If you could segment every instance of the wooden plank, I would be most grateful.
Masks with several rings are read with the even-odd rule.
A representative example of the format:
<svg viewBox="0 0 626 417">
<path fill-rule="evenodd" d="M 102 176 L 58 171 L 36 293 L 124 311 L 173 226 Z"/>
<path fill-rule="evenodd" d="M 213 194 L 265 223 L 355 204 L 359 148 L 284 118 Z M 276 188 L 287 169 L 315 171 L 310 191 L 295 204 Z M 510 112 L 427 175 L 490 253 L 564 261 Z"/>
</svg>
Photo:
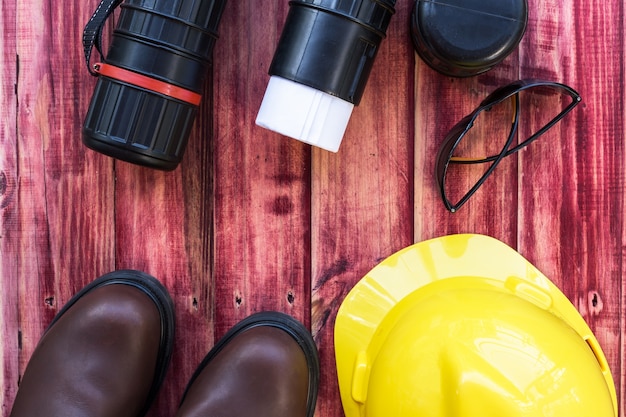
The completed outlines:
<svg viewBox="0 0 626 417">
<path fill-rule="evenodd" d="M 489 235 L 497 238 L 512 246 L 516 247 L 517 225 L 517 178 L 512 174 L 518 170 L 516 158 L 505 158 L 493 173 L 468 201 L 456 213 L 449 213 L 443 204 L 435 177 L 435 164 L 437 152 L 449 130 L 466 115 L 474 111 L 485 97 L 498 87 L 517 79 L 517 50 L 510 55 L 486 74 L 468 78 L 454 78 L 445 76 L 433 70 L 418 57 L 416 67 L 415 165 L 415 240 L 420 241 L 444 235 L 469 232 Z M 491 149 L 500 144 L 504 145 L 506 138 L 485 131 L 483 137 L 487 148 Z M 473 184 L 458 175 L 450 178 L 455 181 L 464 183 L 465 189 L 469 189 Z"/>
<path fill-rule="evenodd" d="M 16 94 L 17 78 L 17 65 L 16 36 L 17 26 L 15 1 L 4 0 L 0 2 L 0 24 L 3 29 L 0 39 L 0 128 L 0 295 L 0 360 L 2 360 L 2 370 L 0 374 L 0 402 L 2 415 L 8 415 L 9 408 L 16 393 L 19 374 L 18 356 L 19 352 L 19 335 L 17 326 L 18 318 L 18 308 L 17 304 L 18 294 L 18 258 L 19 254 L 18 237 L 20 226 L 18 222 L 19 208 L 18 201 L 18 188 L 17 121 L 17 98 Z"/>
<path fill-rule="evenodd" d="M 199 187 L 202 182 L 198 178 L 190 179 L 191 172 L 202 178 L 207 174 L 198 171 L 199 166 L 206 165 L 207 153 L 189 152 L 177 170 L 167 173 L 116 161 L 116 214 L 115 219 L 116 237 L 116 269 L 137 269 L 147 272 L 156 277 L 165 285 L 174 301 L 176 317 L 176 343 L 168 375 L 151 413 L 155 415 L 173 415 L 176 409 L 188 380 L 199 362 L 213 344 L 213 303 L 210 274 L 210 246 L 209 237 L 211 233 L 210 215 L 211 205 L 207 195 L 211 190 Z M 196 135 L 189 140 L 197 140 L 208 133 L 196 125 Z"/>
<path fill-rule="evenodd" d="M 115 162 L 116 182 L 115 197 L 116 269 L 130 268 L 145 271 L 158 278 L 167 288 L 175 304 L 176 324 L 176 341 L 168 374 L 149 415 L 154 416 L 174 415 L 188 381 L 199 363 L 214 344 L 214 320 L 215 302 L 212 276 L 213 195 L 212 148 L 212 99 L 210 76 L 205 85 L 202 102 L 183 159 L 177 169 L 171 172 L 163 172 L 119 161 Z"/>
<path fill-rule="evenodd" d="M 212 151 L 210 142 L 212 127 L 212 97 L 209 79 L 205 86 L 202 103 L 192 131 L 184 157 L 177 169 L 171 172 L 162 172 L 111 159 L 106 156 L 97 154 L 96 158 L 112 164 L 115 175 L 115 214 L 114 221 L 115 269 L 138 269 L 157 277 L 169 291 L 175 305 L 176 321 L 176 341 L 169 372 L 158 397 L 148 415 L 174 415 L 190 376 L 214 343 L 213 321 L 214 301 L 211 277 L 212 197 Z"/>
<path fill-rule="evenodd" d="M 288 1 L 258 3 L 253 1 L 229 2 L 223 17 L 216 52 L 213 83 L 215 102 L 214 134 L 215 164 L 215 259 L 216 335 L 221 335 L 234 324 L 253 312 L 270 309 L 286 312 L 309 325 L 310 293 L 310 151 L 306 146 L 256 126 L 254 122 L 269 78 L 267 73 L 288 8 Z"/>
<path fill-rule="evenodd" d="M 17 144 L 12 150 L 18 156 L 16 170 L 17 186 L 15 190 L 17 233 L 13 238 L 17 274 L 11 277 L 18 286 L 19 321 L 15 325 L 21 332 L 21 347 L 18 366 L 22 372 L 41 334 L 57 311 L 76 291 L 101 273 L 113 267 L 113 223 L 112 219 L 113 183 L 109 163 L 100 162 L 87 153 L 80 142 L 81 109 L 85 109 L 91 92 L 85 87 L 86 72 L 79 47 L 72 48 L 67 39 L 81 39 L 82 23 L 91 14 L 84 4 L 69 4 L 57 8 L 53 3 L 32 0 L 16 4 L 16 50 L 20 67 L 17 83 Z M 10 382 L 14 388 L 18 380 L 14 379 Z"/>
<path fill-rule="evenodd" d="M 594 331 L 609 361 L 621 399 L 622 415 L 624 411 L 624 304 L 619 292 L 624 290 L 623 270 L 625 174 L 624 161 L 624 114 L 622 97 L 624 93 L 624 25 L 615 17 L 623 15 L 623 3 L 591 0 L 577 3 L 575 8 L 564 7 L 563 2 L 553 0 L 544 2 L 530 1 L 532 13 L 521 57 L 521 73 L 523 77 L 544 78 L 564 82 L 578 90 L 582 97 L 582 104 L 550 132 L 520 156 L 520 222 L 519 248 L 536 266 L 556 282 L 578 309 Z M 521 126 L 526 135 L 532 122 Z"/>
<path fill-rule="evenodd" d="M 334 353 L 334 319 L 341 302 L 354 284 L 382 259 L 412 242 L 413 236 L 413 71 L 413 53 L 407 38 L 407 24 L 410 8 L 409 2 L 398 2 L 385 39 L 382 43 L 361 103 L 354 111 L 338 153 L 334 154 L 317 148 L 313 149 L 312 216 L 312 273 L 313 285 L 312 316 L 314 336 L 319 348 L 322 371 L 317 411 L 319 416 L 343 416 L 337 383 Z"/>
</svg>

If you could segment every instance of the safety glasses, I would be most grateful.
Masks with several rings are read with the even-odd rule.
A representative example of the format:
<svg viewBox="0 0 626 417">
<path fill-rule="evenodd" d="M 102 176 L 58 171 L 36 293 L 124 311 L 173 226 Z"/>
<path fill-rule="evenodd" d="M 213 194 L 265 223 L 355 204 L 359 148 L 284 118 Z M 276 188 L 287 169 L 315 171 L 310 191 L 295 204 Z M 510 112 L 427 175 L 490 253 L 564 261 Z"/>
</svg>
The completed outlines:
<svg viewBox="0 0 626 417">
<path fill-rule="evenodd" d="M 532 79 L 517 81 L 497 89 L 484 99 L 474 111 L 459 121 L 447 134 L 437 154 L 435 173 L 437 182 L 445 207 L 451 212 L 457 211 L 480 187 L 503 159 L 525 147 L 540 137 L 580 103 L 581 97 L 575 90 L 568 86 L 560 83 Z M 521 116 L 524 120 L 524 126 L 529 126 L 532 133 L 524 140 L 513 146 Z M 522 115 L 520 108 L 525 109 Z"/>
</svg>

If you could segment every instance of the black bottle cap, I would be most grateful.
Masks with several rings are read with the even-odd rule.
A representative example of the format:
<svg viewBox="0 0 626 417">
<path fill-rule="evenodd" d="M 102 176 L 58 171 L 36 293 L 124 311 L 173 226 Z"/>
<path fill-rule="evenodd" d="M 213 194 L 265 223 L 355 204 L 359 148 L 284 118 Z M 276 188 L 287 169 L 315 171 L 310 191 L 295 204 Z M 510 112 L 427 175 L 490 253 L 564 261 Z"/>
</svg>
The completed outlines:
<svg viewBox="0 0 626 417">
<path fill-rule="evenodd" d="M 460 77 L 474 76 L 487 71 L 500 62 L 517 47 L 525 31 L 528 17 L 527 0 L 417 0 L 414 5 L 411 21 L 411 33 L 414 46 L 421 59 L 434 69 L 445 75 Z"/>
</svg>

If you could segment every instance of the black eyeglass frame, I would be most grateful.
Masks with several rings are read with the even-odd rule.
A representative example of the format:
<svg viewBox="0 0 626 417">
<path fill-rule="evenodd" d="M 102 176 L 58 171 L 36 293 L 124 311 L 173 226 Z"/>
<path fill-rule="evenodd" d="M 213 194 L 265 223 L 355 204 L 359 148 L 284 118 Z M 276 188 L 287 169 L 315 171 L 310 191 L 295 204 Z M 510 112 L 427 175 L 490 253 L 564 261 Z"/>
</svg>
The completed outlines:
<svg viewBox="0 0 626 417">
<path fill-rule="evenodd" d="M 519 80 L 497 89 L 487 96 L 474 111 L 459 121 L 447 134 L 439 150 L 436 158 L 435 175 L 442 199 L 445 206 L 450 212 L 456 212 L 480 187 L 503 158 L 517 152 L 537 139 L 552 127 L 581 102 L 581 98 L 577 91 L 562 83 L 533 79 Z M 473 126 L 474 122 L 481 113 L 508 99 L 512 99 L 514 111 L 510 132 L 502 150 L 499 154 L 477 159 L 454 160 L 453 153 L 463 138 Z M 560 113 L 535 133 L 525 140 L 511 148 L 511 144 L 516 135 L 519 122 L 519 92 L 536 87 L 547 87 L 564 91 L 572 98 L 572 102 L 565 107 Z M 455 204 L 449 200 L 445 190 L 445 181 L 450 163 L 467 164 L 487 163 L 491 161 L 491 165 L 469 191 Z"/>
</svg>

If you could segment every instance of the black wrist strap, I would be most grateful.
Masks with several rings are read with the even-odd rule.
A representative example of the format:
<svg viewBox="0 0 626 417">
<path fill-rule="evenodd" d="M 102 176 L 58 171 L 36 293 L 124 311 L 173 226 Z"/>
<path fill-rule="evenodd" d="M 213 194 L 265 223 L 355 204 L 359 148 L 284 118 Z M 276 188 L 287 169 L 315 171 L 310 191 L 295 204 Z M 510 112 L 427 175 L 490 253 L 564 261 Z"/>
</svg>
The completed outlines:
<svg viewBox="0 0 626 417">
<path fill-rule="evenodd" d="M 90 61 L 93 48 L 95 47 L 99 54 L 101 59 L 104 59 L 104 55 L 102 51 L 102 29 L 107 19 L 122 2 L 124 0 L 102 0 L 86 25 L 83 32 L 83 45 L 87 67 L 91 75 L 98 76 L 97 72 L 91 67 Z"/>
</svg>

